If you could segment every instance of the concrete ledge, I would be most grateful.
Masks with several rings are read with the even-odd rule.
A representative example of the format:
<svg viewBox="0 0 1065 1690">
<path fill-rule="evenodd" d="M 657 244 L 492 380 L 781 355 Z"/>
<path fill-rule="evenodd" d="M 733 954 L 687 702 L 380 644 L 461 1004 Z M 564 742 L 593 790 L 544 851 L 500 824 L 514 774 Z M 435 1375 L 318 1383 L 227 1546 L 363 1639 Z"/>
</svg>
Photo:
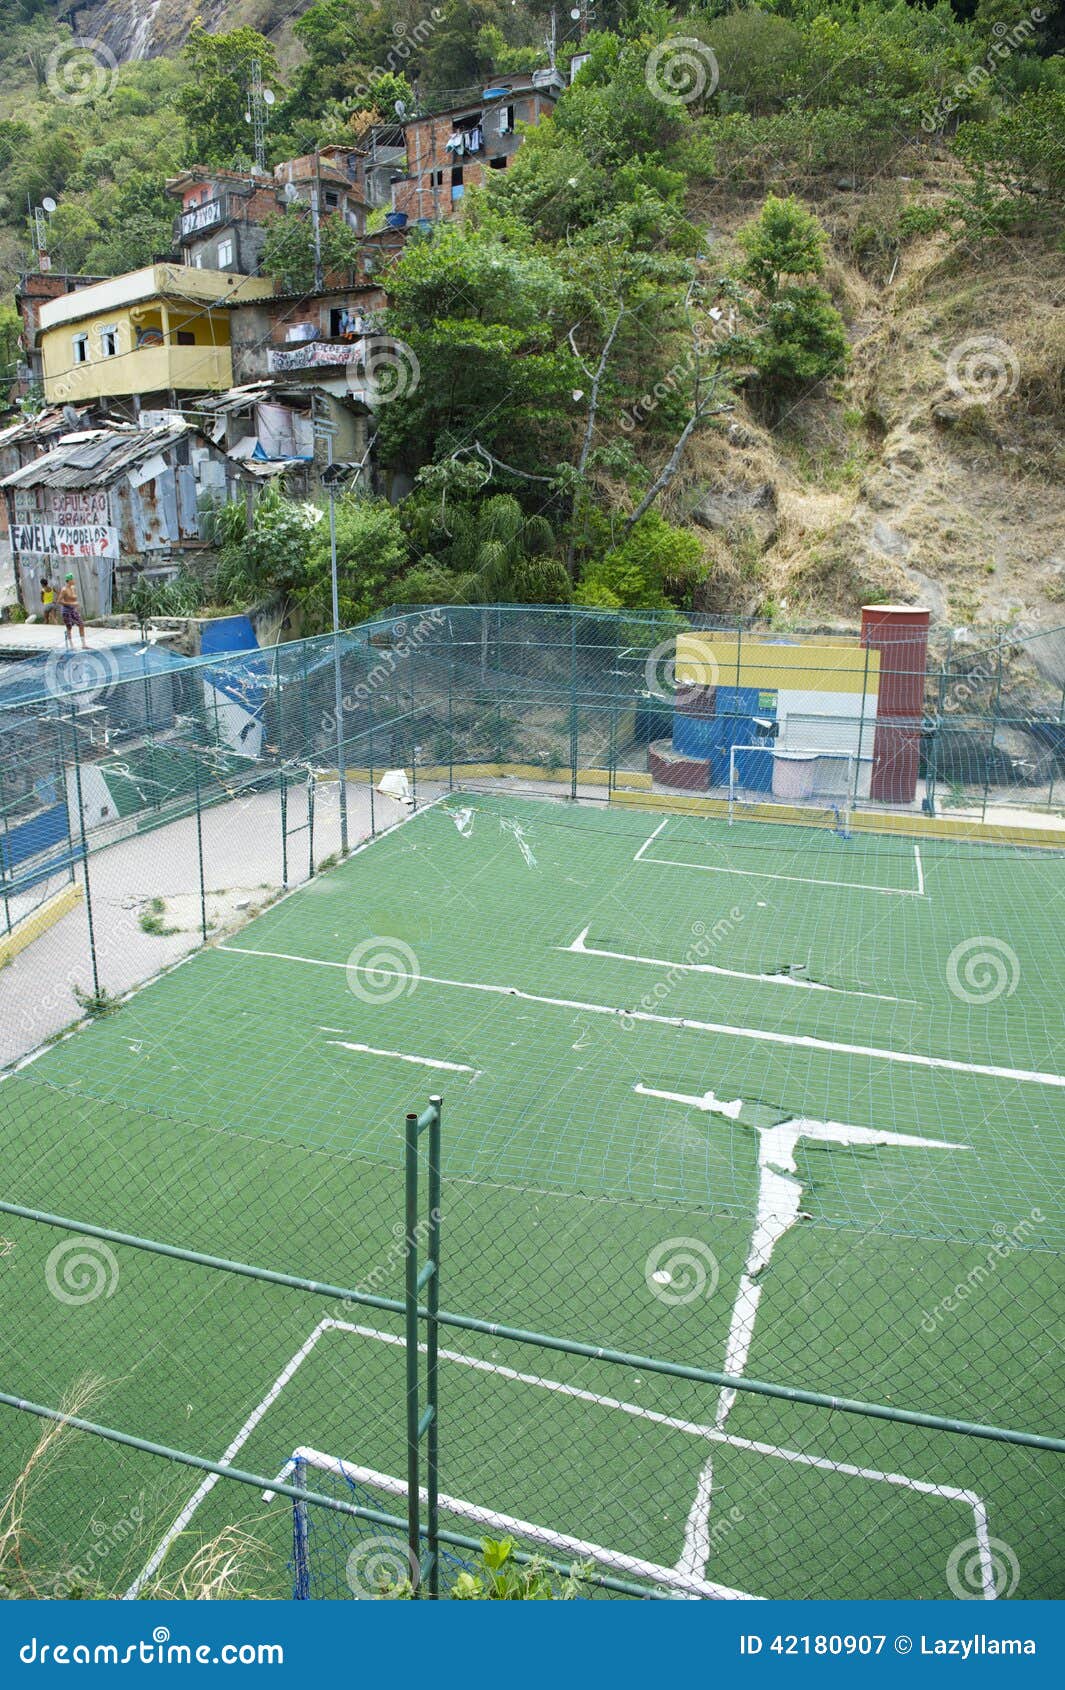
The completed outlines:
<svg viewBox="0 0 1065 1690">
<path fill-rule="evenodd" d="M 895 835 L 917 839 L 958 840 L 1065 849 L 1065 830 L 1005 824 L 966 818 L 858 811 L 852 813 L 848 821 L 852 832 Z M 613 790 L 610 803 L 640 809 L 718 817 L 728 817 L 729 800 Z M 781 825 L 834 828 L 839 825 L 834 816 L 824 809 L 778 804 L 743 804 L 742 818 Z"/>
<path fill-rule="evenodd" d="M 456 763 L 452 765 L 436 765 L 421 767 L 417 770 L 418 779 L 437 782 L 453 779 L 492 779 L 515 778 L 558 784 L 570 781 L 573 773 L 569 767 L 550 769 L 540 765 L 512 763 Z M 648 772 L 615 770 L 613 776 L 614 783 L 624 782 L 626 788 L 650 792 L 652 788 L 652 777 Z M 578 768 L 577 777 L 580 784 L 610 786 L 611 774 L 608 769 Z M 369 783 L 370 769 L 348 767 L 345 772 L 348 781 Z M 337 780 L 335 771 L 318 771 L 316 778 L 321 781 Z M 385 772 L 384 765 L 373 769 L 375 780 Z M 413 772 L 408 768 L 405 772 L 413 783 Z"/>
<path fill-rule="evenodd" d="M 81 883 L 72 883 L 56 894 L 14 926 L 10 932 L 0 937 L 0 966 L 4 965 L 23 950 L 77 906 L 83 895 Z"/>
</svg>

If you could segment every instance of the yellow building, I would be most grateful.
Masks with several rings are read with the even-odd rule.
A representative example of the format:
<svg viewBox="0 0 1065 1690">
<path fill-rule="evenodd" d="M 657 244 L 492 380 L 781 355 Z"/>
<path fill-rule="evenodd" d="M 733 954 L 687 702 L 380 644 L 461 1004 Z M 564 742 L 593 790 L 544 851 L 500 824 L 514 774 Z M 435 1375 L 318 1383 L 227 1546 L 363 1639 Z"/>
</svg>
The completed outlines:
<svg viewBox="0 0 1065 1690">
<path fill-rule="evenodd" d="M 158 397 L 165 403 L 168 395 L 226 390 L 232 383 L 228 302 L 270 297 L 274 286 L 262 279 L 178 265 L 158 264 L 95 284 L 45 303 L 40 310 L 39 340 L 46 402 L 58 404 L 137 396 L 146 401 Z"/>
</svg>

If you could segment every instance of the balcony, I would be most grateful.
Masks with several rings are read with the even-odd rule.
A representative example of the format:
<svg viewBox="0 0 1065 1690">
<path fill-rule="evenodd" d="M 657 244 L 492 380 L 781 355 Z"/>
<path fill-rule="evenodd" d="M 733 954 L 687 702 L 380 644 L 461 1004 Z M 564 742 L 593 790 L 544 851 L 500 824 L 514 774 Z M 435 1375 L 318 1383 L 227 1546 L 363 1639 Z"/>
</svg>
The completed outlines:
<svg viewBox="0 0 1065 1690">
<path fill-rule="evenodd" d="M 98 358 L 44 377 L 45 398 L 50 403 L 80 403 L 88 400 L 164 392 L 171 389 L 187 392 L 223 391 L 233 384 L 230 346 L 193 345 L 189 346 L 160 345 L 138 349 L 113 358 Z"/>
</svg>

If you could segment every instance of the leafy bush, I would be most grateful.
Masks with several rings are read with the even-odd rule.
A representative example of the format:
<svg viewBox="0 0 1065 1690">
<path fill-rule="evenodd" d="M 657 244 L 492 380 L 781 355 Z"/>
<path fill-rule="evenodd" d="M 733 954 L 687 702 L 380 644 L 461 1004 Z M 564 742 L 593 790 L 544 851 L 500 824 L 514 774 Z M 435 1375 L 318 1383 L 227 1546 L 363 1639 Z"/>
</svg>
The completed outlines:
<svg viewBox="0 0 1065 1690">
<path fill-rule="evenodd" d="M 701 545 L 695 533 L 671 525 L 655 510 L 646 513 L 623 541 L 586 566 L 576 596 L 579 603 L 600 608 L 667 609 L 679 598 L 690 594 L 691 588 L 706 575 Z"/>
</svg>

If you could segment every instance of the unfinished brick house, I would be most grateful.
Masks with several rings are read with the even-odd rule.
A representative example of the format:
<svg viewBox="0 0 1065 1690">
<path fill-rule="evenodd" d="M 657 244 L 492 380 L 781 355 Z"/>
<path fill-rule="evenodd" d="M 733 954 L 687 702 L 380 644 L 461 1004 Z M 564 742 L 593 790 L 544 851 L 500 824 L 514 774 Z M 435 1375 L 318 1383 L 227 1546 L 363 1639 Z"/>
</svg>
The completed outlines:
<svg viewBox="0 0 1065 1690">
<path fill-rule="evenodd" d="M 406 171 L 392 182 L 392 208 L 412 221 L 437 220 L 451 215 L 469 188 L 483 183 L 489 172 L 505 170 L 522 143 L 518 125 L 535 124 L 552 109 L 565 84 L 556 70 L 547 69 L 504 78 L 485 88 L 479 101 L 429 116 L 405 119 Z"/>
</svg>

